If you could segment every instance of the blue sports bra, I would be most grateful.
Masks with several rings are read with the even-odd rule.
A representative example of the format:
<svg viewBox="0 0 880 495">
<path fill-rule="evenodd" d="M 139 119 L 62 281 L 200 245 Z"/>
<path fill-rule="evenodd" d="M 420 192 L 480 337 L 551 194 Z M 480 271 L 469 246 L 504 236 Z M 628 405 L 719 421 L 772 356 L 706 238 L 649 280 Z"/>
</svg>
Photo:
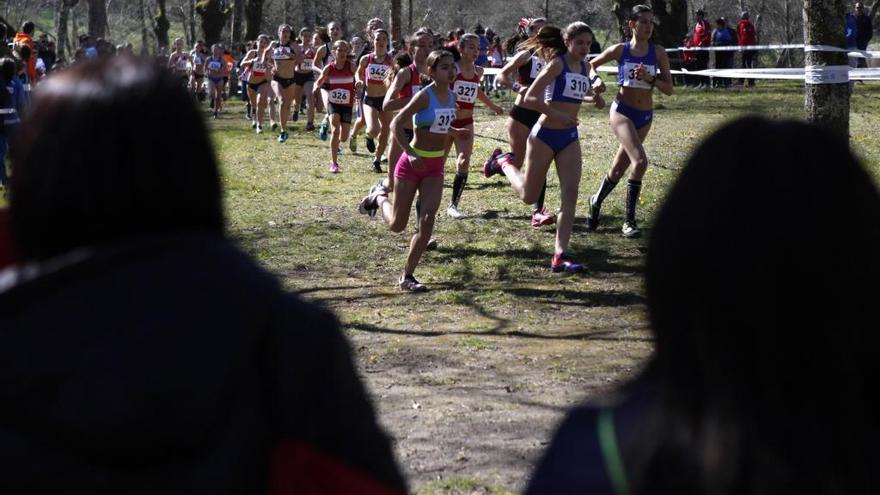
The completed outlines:
<svg viewBox="0 0 880 495">
<path fill-rule="evenodd" d="M 637 88 L 640 89 L 653 89 L 649 83 L 636 79 L 636 67 L 641 63 L 645 68 L 649 77 L 656 77 L 657 73 L 657 58 L 654 44 L 650 42 L 648 53 L 640 57 L 632 56 L 630 42 L 625 42 L 623 46 L 623 52 L 618 63 L 618 86 Z"/>
<path fill-rule="evenodd" d="M 422 129 L 428 128 L 431 133 L 447 134 L 452 123 L 456 117 L 456 106 L 454 93 L 446 87 L 449 100 L 446 104 L 441 103 L 436 95 L 436 84 L 420 90 L 427 92 L 430 100 L 428 107 L 417 112 L 413 117 L 413 125 L 415 128 Z"/>
<path fill-rule="evenodd" d="M 580 104 L 590 89 L 590 85 L 586 62 L 581 62 L 581 73 L 576 73 L 572 72 L 566 61 L 565 55 L 560 55 L 563 66 L 563 70 L 554 81 L 551 95 L 548 86 L 548 95 L 550 101 L 556 101 Z"/>
</svg>

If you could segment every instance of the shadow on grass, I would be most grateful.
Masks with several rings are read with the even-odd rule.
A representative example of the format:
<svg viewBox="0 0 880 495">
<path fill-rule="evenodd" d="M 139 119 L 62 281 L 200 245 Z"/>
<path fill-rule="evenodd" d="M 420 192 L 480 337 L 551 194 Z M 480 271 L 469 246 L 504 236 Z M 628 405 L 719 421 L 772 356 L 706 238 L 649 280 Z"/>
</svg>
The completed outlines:
<svg viewBox="0 0 880 495">
<path fill-rule="evenodd" d="M 358 323 L 343 323 L 343 327 L 365 332 L 428 338 L 452 335 L 485 336 L 502 336 L 541 340 L 601 341 L 622 342 L 653 342 L 651 338 L 647 337 L 630 335 L 620 335 L 624 330 L 609 330 L 591 331 L 563 334 L 538 334 L 517 330 L 504 332 L 503 328 L 484 331 L 469 330 L 451 331 L 436 331 L 432 330 L 426 331 L 391 329 L 368 323 L 356 322 Z"/>
</svg>

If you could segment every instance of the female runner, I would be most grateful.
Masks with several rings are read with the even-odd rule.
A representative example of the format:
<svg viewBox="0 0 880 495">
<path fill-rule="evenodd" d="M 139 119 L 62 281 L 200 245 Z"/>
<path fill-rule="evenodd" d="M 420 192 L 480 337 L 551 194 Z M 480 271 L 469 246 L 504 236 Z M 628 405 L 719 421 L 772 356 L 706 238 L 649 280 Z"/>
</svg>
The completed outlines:
<svg viewBox="0 0 880 495">
<path fill-rule="evenodd" d="M 201 86 L 205 76 L 205 63 L 206 57 L 204 53 L 204 45 L 202 41 L 197 41 L 190 55 L 192 62 L 190 77 L 190 90 L 194 97 L 202 101 L 201 97 Z"/>
<path fill-rule="evenodd" d="M 342 30 L 338 23 L 334 21 L 327 24 L 326 28 L 322 32 L 323 36 L 322 38 L 323 44 L 317 48 L 315 62 L 317 68 L 322 70 L 327 66 L 335 63 L 335 58 L 333 52 L 333 46 L 335 42 L 342 39 Z M 326 140 L 328 136 L 329 114 L 324 117 L 320 126 L 319 133 L 320 140 Z M 319 88 L 321 97 L 320 100 L 324 108 L 327 109 L 327 93 L 326 88 Z"/>
<path fill-rule="evenodd" d="M 224 78 L 226 63 L 223 58 L 223 47 L 219 44 L 212 45 L 212 56 L 206 60 L 205 67 L 206 73 L 208 80 L 208 92 L 212 102 L 213 116 L 216 119 L 222 108 L 224 84 L 223 80 Z"/>
<path fill-rule="evenodd" d="M 330 172 L 338 174 L 339 168 L 337 158 L 340 142 L 347 139 L 352 118 L 354 97 L 363 84 L 355 79 L 355 73 L 353 64 L 348 58 L 351 48 L 346 40 L 338 40 L 333 45 L 334 63 L 324 68 L 314 90 L 316 94 L 326 82 L 328 97 L 327 111 L 332 129 L 330 144 L 330 153 L 331 159 Z"/>
<path fill-rule="evenodd" d="M 499 83 L 509 88 L 517 95 L 506 124 L 511 150 L 507 157 L 518 169 L 522 166 L 529 134 L 541 115 L 538 111 L 524 107 L 524 97 L 530 85 L 537 77 L 545 63 L 531 50 L 519 50 L 502 70 L 498 77 Z M 508 40 L 508 49 L 513 52 L 520 44 L 539 31 L 547 23 L 545 18 L 522 18 L 518 24 L 519 35 Z M 535 228 L 555 223 L 557 217 L 545 207 L 546 179 L 537 200 L 534 204 L 530 225 Z M 501 148 L 496 148 L 484 165 L 483 172 L 486 178 L 493 176 L 492 170 L 496 170 L 495 162 L 502 153 Z M 512 80 L 515 73 L 516 80 Z"/>
<path fill-rule="evenodd" d="M 387 145 L 388 141 L 392 112 L 383 112 L 383 105 L 388 89 L 388 80 L 393 62 L 391 57 L 387 52 L 389 36 L 387 30 L 379 29 L 374 32 L 374 52 L 362 58 L 358 66 L 357 77 L 359 81 L 365 81 L 365 90 L 363 100 L 364 117 L 366 122 L 366 145 L 369 152 L 374 153 L 373 172 L 382 173 L 381 164 L 381 158 Z M 374 141 L 378 137 L 378 147 Z"/>
<path fill-rule="evenodd" d="M 265 109 L 268 101 L 271 97 L 272 91 L 269 82 L 271 68 L 266 61 L 266 53 L 269 49 L 270 41 L 268 35 L 263 34 L 258 37 L 256 48 L 248 52 L 240 65 L 250 69 L 250 77 L 247 84 L 247 92 L 254 115 L 254 128 L 257 134 L 261 134 L 265 115 Z"/>
<path fill-rule="evenodd" d="M 280 133 L 278 139 L 278 143 L 284 143 L 289 137 L 286 126 L 290 115 L 290 109 L 293 102 L 294 92 L 294 83 L 295 67 L 301 63 L 303 58 L 300 48 L 291 38 L 292 28 L 288 25 L 284 24 L 279 26 L 278 31 L 279 40 L 271 43 L 273 66 L 273 79 L 272 84 L 276 97 L 281 101 L 280 116 Z"/>
<path fill-rule="evenodd" d="M 618 92 L 610 108 L 610 121 L 612 129 L 620 144 L 609 172 L 604 176 L 596 193 L 591 196 L 587 225 L 589 231 L 598 228 L 602 203 L 629 167 L 633 167 L 628 180 L 625 204 L 625 219 L 622 229 L 623 236 L 629 238 L 639 237 L 641 232 L 636 223 L 636 209 L 644 175 L 647 169 L 648 162 L 643 143 L 650 130 L 653 117 L 653 88 L 657 88 L 666 95 L 672 95 L 673 89 L 668 58 L 663 47 L 651 42 L 654 26 L 654 16 L 651 8 L 644 5 L 637 5 L 632 9 L 628 24 L 632 34 L 630 41 L 610 47 L 591 62 L 592 67 L 597 68 L 613 59 L 618 61 Z"/>
<path fill-rule="evenodd" d="M 404 150 L 396 164 L 393 202 L 388 197 L 388 190 L 382 180 L 370 189 L 370 194 L 361 201 L 359 208 L 360 213 L 374 215 L 378 211 L 393 232 L 401 232 L 406 227 L 414 198 L 418 191 L 422 204 L 421 210 L 418 214 L 419 228 L 412 238 L 406 262 L 399 281 L 400 290 L 415 292 L 424 292 L 428 289 L 414 278 L 414 272 L 425 249 L 434 227 L 434 221 L 442 196 L 445 154 L 447 134 L 469 134 L 470 130 L 451 127 L 456 111 L 454 93 L 448 88 L 455 76 L 454 58 L 450 51 L 436 49 L 427 56 L 426 64 L 433 82 L 414 96 L 410 101 L 394 118 L 391 125 L 394 138 Z M 405 124 L 411 121 L 416 130 L 410 142 Z"/>
<path fill-rule="evenodd" d="M 301 43 L 300 48 L 304 57 L 297 67 L 294 77 L 294 111 L 292 119 L 295 123 L 299 117 L 300 103 L 304 95 L 306 96 L 308 108 L 306 131 L 310 131 L 314 130 L 314 117 L 315 113 L 314 106 L 314 97 L 312 91 L 315 77 L 314 70 L 314 63 L 317 52 L 313 44 L 314 36 L 310 28 L 302 28 L 299 33 Z"/>
<path fill-rule="evenodd" d="M 450 134 L 447 143 L 448 151 L 454 142 L 457 154 L 457 172 L 454 179 L 451 202 L 447 210 L 447 215 L 455 219 L 460 219 L 465 216 L 457 210 L 467 180 L 473 148 L 473 111 L 477 98 L 498 115 L 503 114 L 503 109 L 497 105 L 479 88 L 483 75 L 483 67 L 476 66 L 475 62 L 480 55 L 480 39 L 476 34 L 468 33 L 459 38 L 458 47 L 461 57 L 456 66 L 456 75 L 451 87 L 456 97 L 457 118 L 452 127 L 469 129 L 469 133 L 456 135 Z"/>
<path fill-rule="evenodd" d="M 188 72 L 190 65 L 190 56 L 184 49 L 182 37 L 174 40 L 173 50 L 168 59 L 168 67 L 173 69 L 175 75 L 181 78 L 184 88 L 186 86 L 189 79 Z"/>
<path fill-rule="evenodd" d="M 395 112 L 407 105 L 411 99 L 422 87 L 421 74 L 428 74 L 427 63 L 427 57 L 431 52 L 434 42 L 433 37 L 427 29 L 421 28 L 408 40 L 413 62 L 409 65 L 397 71 L 391 86 L 387 92 L 383 104 L 383 111 L 388 112 Z M 397 139 L 392 139 L 389 147 L 388 164 L 396 164 L 401 155 L 403 148 Z M 393 166 L 389 166 L 387 181 L 386 185 L 389 191 L 394 191 L 394 183 L 395 171 Z M 405 120 L 400 123 L 404 133 L 411 136 L 412 132 L 410 120 Z"/>
<path fill-rule="evenodd" d="M 585 62 L 593 37 L 592 29 L 583 22 L 575 22 L 566 27 L 564 31 L 552 26 L 546 26 L 522 45 L 524 49 L 534 49 L 547 63 L 526 93 L 524 103 L 542 114 L 529 136 L 525 156 L 525 173 L 521 172 L 509 155 L 502 155 L 493 167 L 499 167 L 524 203 L 532 203 L 537 199 L 544 185 L 550 162 L 555 160 L 561 194 L 561 204 L 551 268 L 553 272 L 580 272 L 584 266 L 575 262 L 567 254 L 574 217 L 582 166 L 581 150 L 578 138 L 577 114 L 591 86 L 598 93 L 604 92 L 604 85 L 593 68 Z M 545 89 L 550 100 L 545 102 Z"/>
</svg>

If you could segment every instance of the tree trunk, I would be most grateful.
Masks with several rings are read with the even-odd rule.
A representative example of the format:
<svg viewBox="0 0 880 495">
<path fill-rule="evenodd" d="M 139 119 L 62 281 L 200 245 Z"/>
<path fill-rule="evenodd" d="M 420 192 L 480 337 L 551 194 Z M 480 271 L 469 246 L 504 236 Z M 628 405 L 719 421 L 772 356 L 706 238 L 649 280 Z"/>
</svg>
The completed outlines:
<svg viewBox="0 0 880 495">
<path fill-rule="evenodd" d="M 148 30 L 146 22 L 146 11 L 145 0 L 139 0 L 138 15 L 141 27 L 142 37 L 141 55 L 149 55 L 149 37 Z"/>
<path fill-rule="evenodd" d="M 397 44 L 403 40 L 402 36 L 401 15 L 401 0 L 391 0 L 390 17 L 391 36 L 393 41 Z"/>
<path fill-rule="evenodd" d="M 242 41 L 242 19 L 244 11 L 244 0 L 234 0 L 234 4 L 233 9 L 232 16 L 231 37 L 234 45 Z"/>
<path fill-rule="evenodd" d="M 261 25 L 263 13 L 263 0 L 248 0 L 244 7 L 245 25 L 245 40 L 256 40 L 261 31 Z"/>
<path fill-rule="evenodd" d="M 189 13 L 188 17 L 189 21 L 189 31 L 191 40 L 193 45 L 194 45 L 197 39 L 196 32 L 195 14 L 196 12 L 195 0 L 189 0 Z"/>
<path fill-rule="evenodd" d="M 805 108 L 807 120 L 827 128 L 844 139 L 849 140 L 849 108 L 850 104 L 848 75 L 839 82 L 834 78 L 829 77 L 834 83 L 822 83 L 819 77 L 809 77 L 812 68 L 825 68 L 827 76 L 840 75 L 849 63 L 845 52 L 833 52 L 806 51 L 805 56 L 805 64 L 808 75 L 805 81 Z M 845 15 L 848 2 L 844 0 L 804 0 L 804 45 L 827 45 L 841 47 L 845 46 Z"/>
<path fill-rule="evenodd" d="M 219 0 L 199 0 L 196 4 L 196 12 L 201 18 L 205 44 L 209 46 L 220 42 L 223 29 L 229 15 L 229 9 L 224 7 Z"/>
<path fill-rule="evenodd" d="M 686 0 L 654 0 L 652 3 L 656 26 L 654 34 L 655 41 L 665 47 L 675 47 L 680 46 L 682 38 L 688 34 L 688 5 Z M 629 29 L 627 24 L 632 7 L 638 4 L 645 4 L 644 0 L 614 0 L 612 10 L 617 19 L 621 39 L 626 39 L 630 36 Z"/>
<path fill-rule="evenodd" d="M 102 38 L 106 37 L 107 19 L 106 5 L 103 0 L 88 0 L 88 33 L 95 38 Z"/>
<path fill-rule="evenodd" d="M 155 26 L 154 31 L 157 41 L 158 46 L 168 48 L 170 45 L 169 37 L 168 33 L 170 28 L 170 22 L 167 16 L 166 4 L 166 0 L 156 0 L 158 10 L 158 14 L 155 18 Z"/>
<path fill-rule="evenodd" d="M 56 25 L 57 29 L 56 42 L 56 54 L 58 60 L 65 60 L 65 50 L 69 50 L 70 42 L 68 32 L 68 22 L 70 14 L 70 10 L 77 4 L 78 0 L 57 0 L 56 9 Z"/>
</svg>

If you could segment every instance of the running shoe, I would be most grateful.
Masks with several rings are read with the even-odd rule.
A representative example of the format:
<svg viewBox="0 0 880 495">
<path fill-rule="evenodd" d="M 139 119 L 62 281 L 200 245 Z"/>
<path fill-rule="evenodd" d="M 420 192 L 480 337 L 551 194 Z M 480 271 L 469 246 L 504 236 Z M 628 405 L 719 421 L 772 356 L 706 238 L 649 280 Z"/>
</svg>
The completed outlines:
<svg viewBox="0 0 880 495">
<path fill-rule="evenodd" d="M 487 178 L 491 177 L 496 174 L 501 173 L 500 169 L 497 164 L 498 157 L 502 154 L 502 150 L 500 148 L 496 148 L 491 155 L 484 164 L 483 169 L 483 175 Z"/>
<path fill-rule="evenodd" d="M 455 204 L 451 205 L 447 208 L 447 216 L 448 216 L 454 219 L 461 219 L 465 217 L 465 215 L 458 211 L 458 210 Z"/>
<path fill-rule="evenodd" d="M 370 153 L 374 153 L 376 148 L 374 139 L 368 135 L 366 137 L 366 145 L 367 149 Z"/>
<path fill-rule="evenodd" d="M 272 122 L 271 125 L 271 130 L 274 131 L 272 132 L 277 131 L 278 127 L 278 123 L 274 122 Z"/>
<path fill-rule="evenodd" d="M 328 138 L 328 124 L 327 120 L 325 120 L 321 123 L 319 131 L 319 139 L 325 142 Z"/>
<path fill-rule="evenodd" d="M 413 275 L 407 275 L 402 276 L 399 281 L 399 286 L 402 291 L 413 292 L 425 292 L 429 289 L 423 284 L 422 284 L 415 279 Z"/>
<path fill-rule="evenodd" d="M 373 172 L 378 173 L 383 173 L 383 171 L 381 167 L 381 159 L 377 159 L 372 162 L 373 168 Z"/>
<path fill-rule="evenodd" d="M 556 220 L 556 216 L 548 211 L 546 207 L 541 210 L 534 212 L 531 219 L 531 226 L 534 228 L 538 228 L 542 226 L 555 224 Z"/>
<path fill-rule="evenodd" d="M 330 164 L 329 170 L 330 172 L 336 174 L 334 173 L 339 173 L 340 169 L 337 163 L 335 162 L 334 162 Z"/>
<path fill-rule="evenodd" d="M 371 187 L 367 195 L 361 201 L 358 206 L 359 213 L 369 215 L 371 218 L 374 217 L 378 209 L 378 203 L 377 198 L 380 196 L 387 196 L 388 191 L 383 182 L 384 179 L 379 179 L 381 180 Z"/>
<path fill-rule="evenodd" d="M 251 125 L 252 128 L 255 129 L 257 128 L 258 124 L 256 120 L 253 120 L 252 124 Z"/>
<path fill-rule="evenodd" d="M 430 238 L 426 245 L 426 250 L 428 250 L 432 251 L 437 249 L 438 245 L 438 241 L 434 238 Z"/>
<path fill-rule="evenodd" d="M 624 222 L 622 229 L 622 233 L 625 238 L 637 238 L 641 236 L 641 231 L 638 227 L 635 221 L 628 221 L 630 220 Z"/>
<path fill-rule="evenodd" d="M 600 213 L 600 206 L 596 202 L 598 196 L 594 194 L 590 197 L 589 202 L 589 210 L 588 214 L 586 218 L 586 226 L 588 230 L 593 231 L 597 230 L 599 225 Z"/>
<path fill-rule="evenodd" d="M 263 132 L 262 127 L 262 126 L 258 124 L 255 128 L 256 130 L 256 134 L 261 134 Z"/>
<path fill-rule="evenodd" d="M 584 266 L 575 262 L 565 253 L 554 254 L 551 263 L 551 269 L 554 273 L 569 272 L 574 273 L 584 271 Z"/>
<path fill-rule="evenodd" d="M 281 132 L 278 138 L 278 142 L 281 143 L 285 143 L 287 140 L 289 136 L 287 131 L 286 130 Z"/>
<path fill-rule="evenodd" d="M 349 148 L 353 154 L 357 152 L 357 140 L 353 135 L 349 140 Z"/>
<path fill-rule="evenodd" d="M 299 117 L 299 112 L 294 112 L 291 120 L 295 122 L 298 121 Z"/>
<path fill-rule="evenodd" d="M 213 119 L 218 119 L 218 112 L 215 110 L 213 113 Z"/>
<path fill-rule="evenodd" d="M 315 129 L 313 122 L 308 122 L 305 129 L 307 131 L 314 131 Z"/>
</svg>

